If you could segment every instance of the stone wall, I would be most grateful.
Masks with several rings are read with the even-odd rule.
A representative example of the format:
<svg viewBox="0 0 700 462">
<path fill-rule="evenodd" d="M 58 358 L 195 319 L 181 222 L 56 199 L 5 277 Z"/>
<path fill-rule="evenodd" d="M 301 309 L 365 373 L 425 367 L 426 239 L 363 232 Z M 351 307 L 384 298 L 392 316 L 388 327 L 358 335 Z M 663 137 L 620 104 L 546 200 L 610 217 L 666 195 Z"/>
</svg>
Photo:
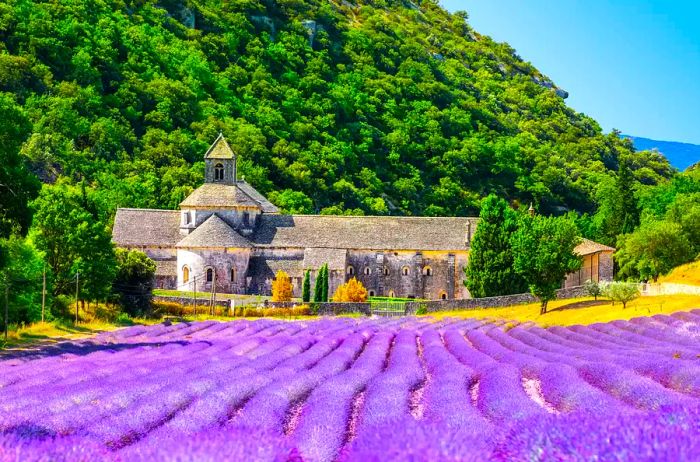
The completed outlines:
<svg viewBox="0 0 700 462">
<path fill-rule="evenodd" d="M 152 298 L 152 302 L 163 302 L 176 303 L 180 304 L 184 306 L 192 306 L 194 301 L 192 297 L 188 297 L 180 296 L 182 297 L 170 296 L 159 296 L 157 295 Z M 210 298 L 197 297 L 197 307 L 208 307 L 210 304 Z M 216 300 L 215 303 L 216 306 L 224 308 L 228 308 L 230 304 L 229 300 Z"/>
<path fill-rule="evenodd" d="M 177 284 L 182 291 L 193 290 L 194 286 L 194 277 L 197 277 L 196 285 L 198 291 L 209 291 L 212 287 L 212 283 L 206 281 L 206 270 L 211 268 L 216 279 L 216 291 L 222 293 L 244 294 L 246 290 L 246 278 L 248 269 L 250 250 L 246 249 L 237 249 L 231 250 L 179 249 L 177 264 Z M 189 269 L 189 282 L 185 283 L 183 279 L 183 269 L 186 265 Z"/>
<path fill-rule="evenodd" d="M 690 295 L 700 295 L 700 286 L 672 283 L 639 283 L 640 293 L 644 296 L 671 295 L 681 294 Z"/>
<path fill-rule="evenodd" d="M 419 307 L 424 307 L 429 312 L 447 311 L 470 310 L 485 308 L 496 308 L 509 306 L 513 305 L 535 303 L 537 299 L 529 293 L 517 294 L 491 297 L 481 298 L 446 300 L 441 300 L 408 302 L 406 305 L 406 314 L 415 314 Z M 580 286 L 557 290 L 557 299 L 577 298 L 587 296 L 587 294 L 584 287 Z"/>
<path fill-rule="evenodd" d="M 321 303 L 317 304 L 309 303 L 305 305 L 318 306 L 318 314 L 324 316 L 330 316 L 334 315 L 360 313 L 366 315 L 370 315 L 370 304 L 366 303 L 342 302 L 344 303 L 329 302 L 327 303 Z M 263 305 L 270 308 L 292 308 L 300 306 L 305 304 L 300 302 L 268 302 Z"/>
<path fill-rule="evenodd" d="M 452 253 L 448 252 L 416 252 L 400 251 L 392 252 L 361 250 L 349 250 L 348 255 L 348 269 L 352 266 L 352 273 L 346 271 L 346 280 L 355 277 L 367 288 L 370 296 L 412 297 L 422 299 L 452 299 L 467 296 L 463 284 L 463 270 L 467 260 L 467 252 Z"/>
</svg>

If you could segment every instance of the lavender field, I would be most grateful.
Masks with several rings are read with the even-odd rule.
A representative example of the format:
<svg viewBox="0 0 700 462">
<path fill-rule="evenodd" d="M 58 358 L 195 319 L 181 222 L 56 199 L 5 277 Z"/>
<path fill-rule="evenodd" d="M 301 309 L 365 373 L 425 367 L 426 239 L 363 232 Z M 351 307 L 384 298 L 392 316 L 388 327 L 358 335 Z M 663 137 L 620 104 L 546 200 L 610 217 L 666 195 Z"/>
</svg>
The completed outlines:
<svg viewBox="0 0 700 462">
<path fill-rule="evenodd" d="M 304 322 L 267 320 L 139 326 L 101 335 L 88 341 L 66 344 L 31 355 L 0 360 L 0 461 L 70 460 L 327 461 L 448 460 L 452 461 L 513 460 L 700 460 L 700 311 L 693 312 L 584 326 L 543 328 L 451 319 L 435 323 L 415 318 L 385 319 L 326 319 Z"/>
</svg>

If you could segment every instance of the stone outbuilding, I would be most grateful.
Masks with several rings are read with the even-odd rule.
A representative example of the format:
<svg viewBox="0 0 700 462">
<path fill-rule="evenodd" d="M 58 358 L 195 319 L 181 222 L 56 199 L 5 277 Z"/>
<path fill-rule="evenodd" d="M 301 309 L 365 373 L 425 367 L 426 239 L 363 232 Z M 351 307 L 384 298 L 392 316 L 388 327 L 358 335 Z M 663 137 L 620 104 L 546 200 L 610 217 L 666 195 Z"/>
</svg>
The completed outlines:
<svg viewBox="0 0 700 462">
<path fill-rule="evenodd" d="M 328 264 L 330 277 L 329 293 L 353 276 L 362 282 L 371 296 L 441 299 L 468 298 L 469 294 L 463 282 L 471 238 L 479 220 L 474 217 L 428 217 L 285 215 L 249 184 L 237 177 L 236 155 L 221 134 L 205 154 L 205 183 L 189 195 L 180 205 L 180 211 L 118 208 L 113 229 L 113 240 L 118 247 L 141 249 L 157 263 L 156 287 L 186 291 L 215 289 L 220 293 L 270 295 L 275 272 L 282 269 L 291 277 L 295 296 L 300 296 L 304 273 L 309 270 L 313 280 L 322 264 Z M 585 241 L 576 249 L 584 258 L 584 269 L 567 277 L 564 286 L 579 285 L 587 279 L 608 280 L 612 278 L 612 249 L 590 241 Z"/>
</svg>

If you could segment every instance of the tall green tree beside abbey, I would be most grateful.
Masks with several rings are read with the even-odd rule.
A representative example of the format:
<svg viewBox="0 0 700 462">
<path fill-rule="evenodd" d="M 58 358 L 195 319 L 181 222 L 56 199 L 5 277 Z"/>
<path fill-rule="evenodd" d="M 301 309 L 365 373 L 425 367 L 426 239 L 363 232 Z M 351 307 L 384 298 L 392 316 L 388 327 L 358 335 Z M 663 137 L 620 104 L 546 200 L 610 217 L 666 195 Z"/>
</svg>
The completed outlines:
<svg viewBox="0 0 700 462">
<path fill-rule="evenodd" d="M 532 294 L 539 299 L 541 307 L 540 314 L 546 314 L 548 303 L 556 298 L 556 291 L 560 288 L 567 274 L 576 271 L 581 267 L 582 258 L 574 253 L 574 248 L 579 244 L 578 230 L 572 220 L 566 217 L 556 217 L 530 216 L 524 217 L 517 230 L 512 237 L 512 243 L 514 254 L 514 268 L 526 281 Z"/>
<path fill-rule="evenodd" d="M 511 209 L 505 200 L 499 198 L 494 195 L 490 195 L 481 202 L 480 221 L 470 245 L 469 264 L 465 270 L 466 276 L 465 283 L 472 297 L 487 297 L 508 294 L 522 293 L 527 291 L 527 284 L 521 275 L 516 272 L 513 266 L 514 258 L 511 242 L 511 236 L 517 230 L 519 217 L 517 212 Z"/>
</svg>

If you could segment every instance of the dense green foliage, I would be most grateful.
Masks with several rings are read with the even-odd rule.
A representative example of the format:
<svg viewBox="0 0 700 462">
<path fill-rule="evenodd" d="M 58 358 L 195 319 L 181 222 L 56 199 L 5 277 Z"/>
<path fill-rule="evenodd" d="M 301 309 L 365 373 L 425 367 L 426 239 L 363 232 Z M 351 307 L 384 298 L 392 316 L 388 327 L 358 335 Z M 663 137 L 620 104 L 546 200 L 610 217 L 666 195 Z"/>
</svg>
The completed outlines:
<svg viewBox="0 0 700 462">
<path fill-rule="evenodd" d="M 41 319 L 41 304 L 42 282 L 44 267 L 44 262 L 42 257 L 28 241 L 14 235 L 10 238 L 0 240 L 0 250 L 4 256 L 3 268 L 0 274 L 0 310 L 4 319 L 5 291 L 7 287 L 9 324 L 37 322 Z M 47 304 L 51 304 L 51 299 L 47 297 Z M 51 317 L 48 311 L 46 317 Z"/>
<path fill-rule="evenodd" d="M 700 171 L 692 170 L 676 176 L 673 180 L 652 188 L 643 189 L 638 193 L 642 217 L 640 226 L 632 232 L 618 237 L 618 250 L 615 255 L 620 268 L 617 276 L 622 279 L 645 280 L 655 280 L 661 275 L 667 273 L 676 266 L 692 261 L 700 257 Z"/>
<path fill-rule="evenodd" d="M 77 274 L 80 274 L 80 296 L 88 300 L 103 300 L 109 295 L 116 271 L 114 252 L 109 231 L 101 220 L 95 203 L 84 189 L 58 185 L 53 187 L 45 187 L 34 203 L 35 211 L 32 237 L 38 249 L 45 254 L 46 261 L 54 276 L 53 290 L 55 295 L 64 294 L 73 294 Z"/>
<path fill-rule="evenodd" d="M 527 285 L 522 276 L 515 271 L 513 265 L 514 256 L 511 241 L 511 235 L 517 230 L 519 217 L 517 212 L 509 207 L 507 202 L 493 195 L 489 195 L 481 202 L 480 221 L 470 244 L 469 264 L 465 269 L 466 278 L 465 283 L 472 297 L 486 297 L 509 294 L 522 293 L 527 290 Z"/>
<path fill-rule="evenodd" d="M 545 314 L 548 302 L 556 298 L 556 290 L 561 288 L 562 282 L 567 274 L 579 269 L 582 263 L 580 256 L 574 254 L 574 249 L 579 242 L 578 231 L 573 221 L 565 217 L 525 216 L 522 220 L 512 238 L 512 243 L 514 255 L 514 268 L 527 282 L 532 294 L 541 301 L 541 314 Z"/>
<path fill-rule="evenodd" d="M 116 276 L 113 285 L 114 292 L 118 295 L 120 304 L 123 310 L 131 316 L 141 316 L 150 311 L 154 278 L 156 270 L 156 264 L 145 253 L 136 250 L 116 249 L 115 253 L 117 268 Z"/>
<path fill-rule="evenodd" d="M 227 136 L 240 156 L 240 173 L 289 212 L 449 215 L 474 214 L 481 198 L 491 192 L 515 201 L 536 203 L 543 214 L 571 209 L 594 212 L 598 202 L 597 185 L 614 176 L 622 159 L 628 159 L 637 183 L 653 184 L 672 173 L 667 161 L 652 152 L 633 154 L 631 144 L 614 133 L 605 136 L 593 120 L 568 108 L 549 80 L 517 56 L 512 48 L 472 31 L 464 13 L 449 14 L 433 0 L 414 4 L 393 0 L 346 2 L 237 0 L 223 3 L 212 0 L 46 0 L 11 0 L 0 7 L 0 91 L 9 93 L 0 102 L 22 107 L 28 121 L 21 150 L 43 182 L 65 177 L 74 183 L 84 180 L 97 191 L 108 218 L 116 206 L 174 208 L 202 179 L 202 153 L 220 130 Z"/>
<path fill-rule="evenodd" d="M 27 204 L 36 197 L 40 188 L 40 183 L 27 167 L 25 160 L 20 154 L 20 148 L 31 127 L 24 111 L 17 105 L 12 96 L 1 91 L 2 84 L 0 82 L 0 238 L 7 238 L 13 233 L 26 234 L 31 222 L 31 211 Z M 0 74 L 2 71 L 2 62 L 0 58 Z"/>
</svg>

